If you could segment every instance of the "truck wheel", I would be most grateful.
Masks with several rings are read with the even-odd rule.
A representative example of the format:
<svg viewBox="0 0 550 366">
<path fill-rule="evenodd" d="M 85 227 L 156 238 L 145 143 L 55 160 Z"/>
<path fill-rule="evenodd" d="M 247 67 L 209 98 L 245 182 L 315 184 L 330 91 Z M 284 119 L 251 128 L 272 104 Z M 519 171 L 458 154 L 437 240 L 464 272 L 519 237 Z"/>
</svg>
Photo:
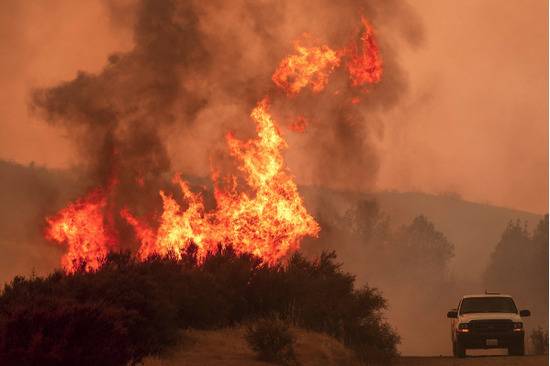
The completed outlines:
<svg viewBox="0 0 550 366">
<path fill-rule="evenodd" d="M 463 345 L 460 342 L 456 341 L 458 342 L 453 342 L 453 354 L 455 357 L 462 358 L 466 357 L 466 350 Z"/>
<path fill-rule="evenodd" d="M 521 356 L 525 355 L 525 347 L 523 342 L 518 342 L 518 343 L 510 347 L 509 347 L 508 351 L 509 355 L 520 356 Z"/>
</svg>

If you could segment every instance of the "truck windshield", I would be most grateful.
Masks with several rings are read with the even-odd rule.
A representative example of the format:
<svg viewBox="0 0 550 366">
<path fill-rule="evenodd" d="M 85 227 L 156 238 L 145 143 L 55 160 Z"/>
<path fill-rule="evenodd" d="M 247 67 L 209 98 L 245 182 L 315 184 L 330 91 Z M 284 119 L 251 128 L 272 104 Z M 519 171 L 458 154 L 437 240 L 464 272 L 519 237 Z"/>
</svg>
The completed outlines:
<svg viewBox="0 0 550 366">
<path fill-rule="evenodd" d="M 517 309 L 512 298 L 506 297 L 473 297 L 469 298 L 464 298 L 461 305 L 460 310 L 460 314 L 475 313 L 517 313 Z"/>
</svg>

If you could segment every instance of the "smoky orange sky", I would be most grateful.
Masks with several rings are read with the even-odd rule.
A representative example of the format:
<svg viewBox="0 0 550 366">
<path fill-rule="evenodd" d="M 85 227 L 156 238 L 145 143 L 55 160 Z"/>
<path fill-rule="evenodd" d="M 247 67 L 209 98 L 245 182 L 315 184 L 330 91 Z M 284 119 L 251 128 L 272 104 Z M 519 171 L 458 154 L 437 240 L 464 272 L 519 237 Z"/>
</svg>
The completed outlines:
<svg viewBox="0 0 550 366">
<path fill-rule="evenodd" d="M 407 74 L 410 89 L 398 105 L 384 115 L 384 127 L 377 136 L 380 165 L 375 187 L 381 190 L 420 191 L 433 193 L 456 192 L 466 199 L 541 213 L 548 211 L 548 3 L 543 0 L 515 1 L 481 0 L 415 0 L 410 2 L 423 23 L 424 37 L 415 48 L 403 45 L 399 52 L 400 62 Z M 53 85 L 74 78 L 77 71 L 100 72 L 110 53 L 129 50 L 132 46 L 131 1 L 119 1 L 117 13 L 128 14 L 127 24 L 118 17 L 116 23 L 111 17 L 114 11 L 99 1 L 48 0 L 31 2 L 5 1 L 0 6 L 0 158 L 26 164 L 32 161 L 50 167 L 69 167 L 79 163 L 71 137 L 31 115 L 28 110 L 30 88 Z M 291 171 L 294 163 L 288 160 Z M 385 37 L 382 28 L 379 37 Z"/>
</svg>

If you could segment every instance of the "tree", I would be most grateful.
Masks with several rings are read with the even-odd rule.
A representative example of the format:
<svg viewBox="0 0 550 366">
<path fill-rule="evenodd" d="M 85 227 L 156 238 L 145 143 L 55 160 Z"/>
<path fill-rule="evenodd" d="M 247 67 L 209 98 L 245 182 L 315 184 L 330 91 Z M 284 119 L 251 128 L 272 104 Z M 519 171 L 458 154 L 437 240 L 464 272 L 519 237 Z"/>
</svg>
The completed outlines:
<svg viewBox="0 0 550 366">
<path fill-rule="evenodd" d="M 431 278 L 446 278 L 448 265 L 454 254 L 454 245 L 448 241 L 444 234 L 436 229 L 433 223 L 428 220 L 425 216 L 421 215 L 414 218 L 410 224 L 401 228 L 396 234 L 394 240 L 394 245 L 395 257 L 401 268 L 407 269 L 404 273 L 418 277 Z"/>
<path fill-rule="evenodd" d="M 520 306 L 527 306 L 533 310 L 532 323 L 546 324 L 548 320 L 548 241 L 549 237 L 548 230 L 548 214 L 538 224 L 531 234 L 526 225 L 517 221 L 508 223 L 492 255 L 485 274 L 485 283 L 488 288 L 513 294 Z"/>
</svg>

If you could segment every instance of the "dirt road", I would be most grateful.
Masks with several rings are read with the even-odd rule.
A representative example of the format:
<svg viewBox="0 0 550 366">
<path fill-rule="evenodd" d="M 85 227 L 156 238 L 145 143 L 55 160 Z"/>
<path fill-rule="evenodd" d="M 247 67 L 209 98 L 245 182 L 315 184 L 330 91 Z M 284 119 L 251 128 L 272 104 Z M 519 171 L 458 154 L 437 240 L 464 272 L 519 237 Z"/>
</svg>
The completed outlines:
<svg viewBox="0 0 550 366">
<path fill-rule="evenodd" d="M 548 366 L 548 356 L 525 356 L 521 357 L 503 356 L 480 356 L 478 357 L 468 357 L 463 359 L 459 359 L 451 357 L 402 357 L 398 365 L 401 366 Z"/>
</svg>

